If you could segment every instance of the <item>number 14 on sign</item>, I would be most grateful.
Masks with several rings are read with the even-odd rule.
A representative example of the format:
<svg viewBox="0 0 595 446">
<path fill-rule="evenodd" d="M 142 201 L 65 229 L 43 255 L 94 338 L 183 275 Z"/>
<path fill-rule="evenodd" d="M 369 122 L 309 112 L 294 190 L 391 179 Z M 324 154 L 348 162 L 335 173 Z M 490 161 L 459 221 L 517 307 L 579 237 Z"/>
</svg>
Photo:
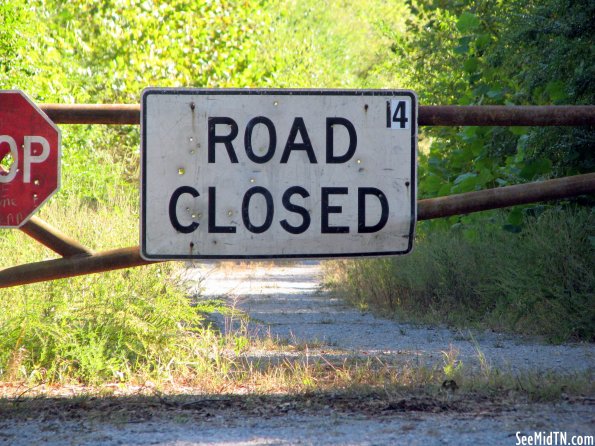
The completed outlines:
<svg viewBox="0 0 595 446">
<path fill-rule="evenodd" d="M 402 99 L 392 99 L 387 102 L 387 128 L 402 130 L 406 130 L 410 129 L 411 105 L 411 100 L 407 99 Z"/>
</svg>

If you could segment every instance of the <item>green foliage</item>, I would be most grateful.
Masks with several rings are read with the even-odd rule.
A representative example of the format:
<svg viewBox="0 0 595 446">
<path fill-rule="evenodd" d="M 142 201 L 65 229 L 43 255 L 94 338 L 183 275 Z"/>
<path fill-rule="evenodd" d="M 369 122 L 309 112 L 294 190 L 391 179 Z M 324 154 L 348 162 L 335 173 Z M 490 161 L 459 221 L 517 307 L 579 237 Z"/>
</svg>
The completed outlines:
<svg viewBox="0 0 595 446">
<path fill-rule="evenodd" d="M 182 372 L 189 363 L 208 362 L 207 350 L 202 351 L 202 318 L 198 307 L 193 307 L 182 289 L 172 281 L 173 265 L 165 264 L 131 270 L 86 276 L 0 290 L 0 379 L 48 382 L 76 380 L 87 383 L 129 380 L 140 377 L 171 377 Z M 135 238 L 135 206 L 121 197 L 107 205 L 98 203 L 93 210 L 75 197 L 50 204 L 41 216 L 93 248 L 125 246 Z M 19 231 L 1 231 L 0 244 L 5 265 L 24 263 L 48 256 L 47 250 L 29 240 Z"/>
<path fill-rule="evenodd" d="M 0 79 L 5 83 L 7 74 L 14 70 L 17 63 L 15 59 L 18 53 L 18 49 L 23 43 L 23 39 L 17 34 L 17 25 L 22 19 L 22 3 L 4 3 L 0 4 Z"/>
<path fill-rule="evenodd" d="M 587 238 L 584 214 L 577 222 L 573 212 L 551 211 L 528 226 L 525 220 L 538 217 L 544 210 L 543 206 L 518 206 L 504 213 L 505 218 L 493 219 L 494 213 L 449 218 L 420 225 L 416 251 L 410 258 L 394 260 L 390 277 L 386 277 L 386 261 L 371 261 L 348 265 L 347 284 L 358 284 L 350 289 L 359 304 L 428 317 L 427 308 L 433 308 L 432 319 L 457 323 L 482 323 L 511 330 L 543 333 L 555 339 L 574 337 L 593 340 L 594 326 L 593 306 L 588 297 L 593 291 L 593 275 L 584 271 L 592 268 L 592 247 Z M 383 32 L 392 40 L 391 53 L 380 65 L 370 67 L 366 75 L 373 80 L 390 81 L 394 73 L 399 73 L 404 85 L 417 90 L 422 104 L 505 105 L 594 104 L 595 90 L 592 82 L 595 59 L 594 37 L 595 5 L 587 0 L 473 1 L 409 0 L 411 14 L 404 33 L 386 23 Z M 591 127 L 568 128 L 556 127 L 530 128 L 451 127 L 422 129 L 419 159 L 419 192 L 422 197 L 441 196 L 584 172 L 595 170 L 595 130 Z M 376 283 L 390 281 L 390 287 L 377 290 Z"/>
<path fill-rule="evenodd" d="M 381 64 L 371 67 L 366 76 L 387 81 L 392 74 L 398 72 L 403 84 L 418 91 L 421 104 L 504 105 L 594 104 L 595 90 L 591 81 L 595 64 L 594 34 L 595 6 L 590 1 L 540 0 L 503 2 L 494 0 L 479 2 L 467 0 L 454 3 L 435 0 L 408 0 L 411 12 L 405 33 L 387 24 L 383 30 L 392 40 L 392 54 Z M 423 129 L 419 167 L 419 192 L 424 197 L 441 196 L 545 178 L 593 171 L 595 134 L 592 127 L 574 128 L 496 128 L 460 127 Z"/>
<path fill-rule="evenodd" d="M 525 5 L 519 1 L 519 14 L 511 16 L 508 32 L 502 35 L 502 42 L 492 58 L 499 62 L 513 82 L 518 85 L 515 102 L 520 101 L 532 104 L 595 104 L 595 89 L 591 80 L 595 74 L 595 49 L 592 44 L 595 34 L 592 24 L 595 19 L 595 5 L 589 1 L 572 1 L 566 0 L 540 1 L 534 0 Z M 593 171 L 595 167 L 595 155 L 592 149 L 595 142 L 595 132 L 593 127 L 573 128 L 553 128 L 533 128 L 528 134 L 528 156 L 533 159 L 544 158 L 551 160 L 553 173 L 557 176 Z"/>
<path fill-rule="evenodd" d="M 595 291 L 595 248 L 589 240 L 594 236 L 595 215 L 587 210 L 567 210 L 552 208 L 536 217 L 522 216 L 516 224 L 524 224 L 523 232 L 512 235 L 499 229 L 503 222 L 501 217 L 495 216 L 490 224 L 484 224 L 482 231 L 472 230 L 475 226 L 460 226 L 454 229 L 436 229 L 420 240 L 414 252 L 408 256 L 389 259 L 342 262 L 330 284 L 341 293 L 345 292 L 355 304 L 405 318 L 430 322 L 445 322 L 458 326 L 479 325 L 496 329 L 531 334 L 541 334 L 553 341 L 561 341 L 570 339 L 595 340 L 595 303 L 592 298 Z"/>
<path fill-rule="evenodd" d="M 189 350 L 199 339 L 188 335 L 200 329 L 200 319 L 186 303 L 183 294 L 164 282 L 170 268 L 152 268 L 133 274 L 136 285 L 128 283 L 130 274 L 110 273 L 101 278 L 90 277 L 19 288 L 10 299 L 3 298 L 4 303 L 10 302 L 10 310 L 3 308 L 3 316 L 0 324 L 3 334 L 0 346 L 0 378 L 49 382 L 75 380 L 92 384 L 112 380 L 125 381 L 141 374 L 148 376 L 168 376 L 178 371 L 185 361 L 190 361 Z"/>
<path fill-rule="evenodd" d="M 201 2 L 181 1 L 162 3 L 131 1 L 90 2 L 32 1 L 11 0 L 0 5 L 0 88 L 21 88 L 39 102 L 136 102 L 145 86 L 241 86 L 253 83 L 258 69 L 250 65 L 258 40 L 267 28 L 260 2 L 228 1 Z M 174 266 L 162 265 L 8 289 L 0 292 L 0 378 L 37 382 L 78 381 L 90 384 L 114 380 L 127 381 L 144 377 L 171 378 L 190 373 L 208 373 L 227 366 L 219 354 L 221 338 L 202 327 L 203 312 L 214 310 L 195 305 L 172 279 Z M 41 216 L 93 249 L 105 249 L 138 244 L 138 127 L 63 126 L 62 190 L 43 208 Z M 52 255 L 16 231 L 0 231 L 0 248 L 3 253 L 3 266 L 29 263 Z M 236 348 L 243 349 L 245 340 L 237 340 Z"/>
<path fill-rule="evenodd" d="M 385 20 L 398 27 L 402 27 L 406 10 L 403 4 L 386 3 L 380 0 L 369 0 L 365 2 L 354 0 L 345 0 L 340 2 L 322 1 L 275 0 L 267 4 L 267 9 L 275 12 L 271 25 L 270 33 L 256 55 L 255 64 L 265 68 L 260 81 L 261 85 L 269 87 L 288 88 L 360 88 L 367 85 L 363 75 L 368 66 L 373 65 L 384 47 L 389 45 L 389 40 L 378 31 L 379 20 Z"/>
<path fill-rule="evenodd" d="M 86 84 L 85 93 L 99 102 L 110 101 L 137 102 L 142 89 L 148 86 L 180 86 L 213 87 L 242 86 L 251 84 L 258 74 L 258 68 L 251 65 L 251 61 L 269 20 L 259 3 L 240 0 L 218 0 L 213 2 L 182 0 L 155 3 L 135 0 L 113 0 L 108 2 L 96 1 L 48 2 L 46 15 L 53 25 L 53 38 L 61 53 L 71 53 L 78 68 L 78 77 Z"/>
<path fill-rule="evenodd" d="M 34 17 L 24 0 L 11 0 L 4 2 L 0 2 L 0 87 L 4 89 L 10 89 L 21 88 L 27 82 L 26 80 L 32 73 L 32 65 L 30 60 L 27 56 L 28 43 L 29 39 L 35 39 Z"/>
</svg>

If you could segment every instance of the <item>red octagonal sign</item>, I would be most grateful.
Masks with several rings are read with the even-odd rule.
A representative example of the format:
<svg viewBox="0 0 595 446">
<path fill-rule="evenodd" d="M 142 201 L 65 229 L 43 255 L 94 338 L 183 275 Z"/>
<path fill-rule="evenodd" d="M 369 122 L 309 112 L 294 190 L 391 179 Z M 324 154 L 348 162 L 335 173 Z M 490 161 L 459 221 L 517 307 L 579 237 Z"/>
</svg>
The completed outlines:
<svg viewBox="0 0 595 446">
<path fill-rule="evenodd" d="M 60 130 L 22 91 L 0 91 L 0 227 L 9 228 L 19 227 L 25 223 L 47 199 L 59 189 L 60 179 Z"/>
</svg>

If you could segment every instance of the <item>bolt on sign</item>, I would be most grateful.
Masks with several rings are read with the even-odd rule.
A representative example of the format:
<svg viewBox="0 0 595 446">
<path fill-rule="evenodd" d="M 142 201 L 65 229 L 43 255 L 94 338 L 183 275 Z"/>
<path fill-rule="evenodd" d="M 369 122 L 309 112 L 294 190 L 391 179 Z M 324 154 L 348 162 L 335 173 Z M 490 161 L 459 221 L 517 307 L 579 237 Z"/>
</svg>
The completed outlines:
<svg viewBox="0 0 595 446">
<path fill-rule="evenodd" d="M 60 187 L 60 150 L 61 134 L 58 128 L 22 91 L 0 91 L 0 228 L 14 228 L 22 226 Z"/>
<path fill-rule="evenodd" d="M 417 98 L 412 91 L 380 90 L 268 90 L 256 89 L 230 90 L 149 88 L 143 91 L 141 113 L 142 177 L 141 208 L 141 256 L 147 260 L 190 259 L 320 258 L 403 254 L 412 250 L 416 213 Z"/>
</svg>

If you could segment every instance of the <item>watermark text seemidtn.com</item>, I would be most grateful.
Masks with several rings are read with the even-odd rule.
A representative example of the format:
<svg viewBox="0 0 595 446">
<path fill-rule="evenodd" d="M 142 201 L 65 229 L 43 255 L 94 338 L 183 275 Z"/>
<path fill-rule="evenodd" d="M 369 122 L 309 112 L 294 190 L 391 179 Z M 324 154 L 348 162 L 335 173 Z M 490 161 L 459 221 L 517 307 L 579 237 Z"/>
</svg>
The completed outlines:
<svg viewBox="0 0 595 446">
<path fill-rule="evenodd" d="M 530 434 L 526 434 L 521 432 L 516 432 L 516 445 L 529 446 L 594 446 L 594 435 L 570 435 L 566 432 L 556 431 L 549 432 L 541 431 L 537 431 Z"/>
</svg>

